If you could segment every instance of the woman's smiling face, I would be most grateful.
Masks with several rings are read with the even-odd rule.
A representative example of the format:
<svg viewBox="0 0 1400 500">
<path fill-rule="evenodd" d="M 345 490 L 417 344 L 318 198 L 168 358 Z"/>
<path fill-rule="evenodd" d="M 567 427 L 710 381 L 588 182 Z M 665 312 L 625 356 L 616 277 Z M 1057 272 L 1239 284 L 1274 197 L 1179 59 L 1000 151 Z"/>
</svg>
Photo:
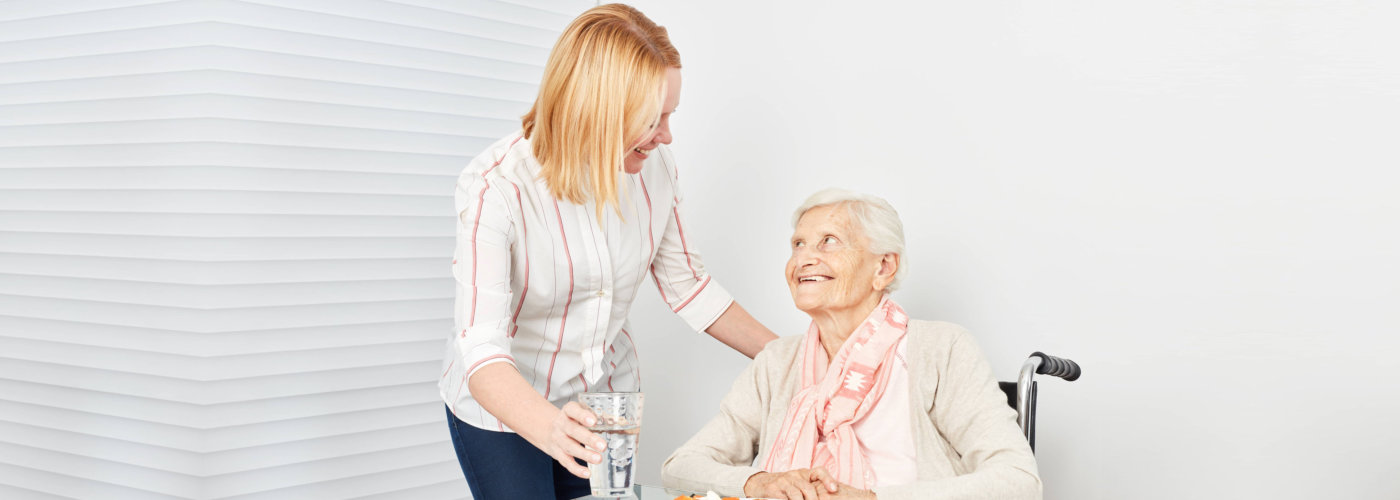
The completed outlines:
<svg viewBox="0 0 1400 500">
<path fill-rule="evenodd" d="M 797 224 L 790 242 L 792 253 L 786 267 L 786 277 L 795 305 L 809 315 L 838 313 L 851 310 L 878 297 L 888 281 L 879 275 L 882 256 L 869 252 L 861 229 L 854 227 L 847 207 L 838 204 L 814 207 L 803 214 Z"/>
<path fill-rule="evenodd" d="M 669 127 L 669 119 L 679 104 L 681 85 L 681 77 L 679 68 L 667 68 L 666 73 L 665 95 L 660 115 L 657 122 L 640 137 L 633 141 L 633 148 L 627 152 L 624 158 L 624 171 L 629 174 L 635 174 L 640 172 L 644 161 L 653 153 L 655 148 L 661 144 L 669 144 L 673 141 Z"/>
</svg>

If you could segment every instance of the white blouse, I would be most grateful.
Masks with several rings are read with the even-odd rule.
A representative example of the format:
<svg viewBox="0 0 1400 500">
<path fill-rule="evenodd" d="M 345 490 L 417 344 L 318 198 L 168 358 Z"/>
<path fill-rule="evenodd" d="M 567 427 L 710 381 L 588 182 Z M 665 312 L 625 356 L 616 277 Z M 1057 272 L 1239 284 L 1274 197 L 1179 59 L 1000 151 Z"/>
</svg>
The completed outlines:
<svg viewBox="0 0 1400 500">
<path fill-rule="evenodd" d="M 531 154 L 529 141 L 517 133 L 498 141 L 473 160 L 458 178 L 455 199 L 457 214 L 457 243 L 452 266 L 456 281 L 455 328 L 448 340 L 439 387 L 441 397 L 458 418 L 481 429 L 511 431 L 473 399 L 466 380 L 477 370 L 491 363 L 511 363 L 536 390 L 558 407 L 585 391 L 637 391 L 642 388 L 635 342 L 626 317 L 641 285 L 649 276 L 666 302 L 693 330 L 704 331 L 733 303 L 730 294 L 711 280 L 694 248 L 689 245 L 680 213 L 681 197 L 674 158 L 666 145 L 658 146 L 637 174 L 619 176 L 621 216 L 609 205 L 599 221 L 592 200 L 580 205 L 555 199 L 539 175 L 541 167 Z"/>
</svg>

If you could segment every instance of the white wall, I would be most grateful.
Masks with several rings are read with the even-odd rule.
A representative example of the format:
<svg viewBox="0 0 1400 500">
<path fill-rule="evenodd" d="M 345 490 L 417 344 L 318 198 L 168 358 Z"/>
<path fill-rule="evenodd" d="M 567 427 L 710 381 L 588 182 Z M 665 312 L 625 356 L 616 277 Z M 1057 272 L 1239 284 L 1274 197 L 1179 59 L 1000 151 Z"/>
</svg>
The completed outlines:
<svg viewBox="0 0 1400 500">
<path fill-rule="evenodd" d="M 1392 378 L 1400 328 L 1400 207 L 1394 140 L 1400 133 L 1400 63 L 1397 6 L 1389 2 L 1197 2 L 873 2 L 753 1 L 672 2 L 641 0 L 634 4 L 669 29 L 683 56 L 685 84 L 674 128 L 693 237 L 712 272 L 761 320 L 784 335 L 799 334 L 807 324 L 781 282 L 790 209 L 818 188 L 837 185 L 886 196 L 902 213 L 909 237 L 911 277 L 897 297 L 917 318 L 951 320 L 971 328 L 1004 380 L 1033 349 L 1071 357 L 1086 368 L 1080 382 L 1043 380 L 1037 452 L 1048 498 L 1394 498 L 1400 495 L 1400 477 L 1393 474 L 1400 387 Z M 643 297 L 632 314 L 649 380 L 643 479 L 656 481 L 661 460 L 708 419 L 744 360 L 706 337 L 691 334 L 652 297 Z"/>
</svg>

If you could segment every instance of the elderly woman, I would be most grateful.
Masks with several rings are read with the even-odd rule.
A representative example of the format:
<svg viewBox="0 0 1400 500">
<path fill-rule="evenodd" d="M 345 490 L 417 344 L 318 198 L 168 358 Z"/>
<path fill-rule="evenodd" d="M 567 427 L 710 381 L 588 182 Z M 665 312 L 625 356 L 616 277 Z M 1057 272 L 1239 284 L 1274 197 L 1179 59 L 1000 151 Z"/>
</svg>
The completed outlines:
<svg viewBox="0 0 1400 500">
<path fill-rule="evenodd" d="M 1041 498 L 1041 485 L 1033 455 L 992 375 L 988 362 L 966 330 L 951 323 L 911 320 L 889 295 L 905 272 L 903 227 L 895 210 L 881 198 L 833 189 L 814 194 L 796 211 L 791 256 L 784 271 L 795 305 L 813 319 L 806 335 L 783 337 L 769 344 L 735 382 L 715 418 L 665 461 L 662 473 L 666 487 L 700 491 L 712 490 L 725 495 L 792 499 L 839 498 L 931 498 Z"/>
</svg>

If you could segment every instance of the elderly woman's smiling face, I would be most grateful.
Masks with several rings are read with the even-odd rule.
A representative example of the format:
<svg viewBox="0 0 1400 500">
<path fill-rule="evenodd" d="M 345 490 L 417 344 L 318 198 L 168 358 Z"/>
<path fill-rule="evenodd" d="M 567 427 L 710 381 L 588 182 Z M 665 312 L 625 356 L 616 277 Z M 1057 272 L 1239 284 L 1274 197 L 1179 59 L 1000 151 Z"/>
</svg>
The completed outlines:
<svg viewBox="0 0 1400 500">
<path fill-rule="evenodd" d="M 804 213 L 797 224 L 790 242 L 792 253 L 786 267 L 786 276 L 795 305 L 810 315 L 826 315 L 855 314 L 862 317 L 877 304 L 885 287 L 893 279 L 893 257 L 874 254 L 869 251 L 861 228 L 855 227 L 846 207 L 838 204 L 815 207 Z"/>
</svg>

